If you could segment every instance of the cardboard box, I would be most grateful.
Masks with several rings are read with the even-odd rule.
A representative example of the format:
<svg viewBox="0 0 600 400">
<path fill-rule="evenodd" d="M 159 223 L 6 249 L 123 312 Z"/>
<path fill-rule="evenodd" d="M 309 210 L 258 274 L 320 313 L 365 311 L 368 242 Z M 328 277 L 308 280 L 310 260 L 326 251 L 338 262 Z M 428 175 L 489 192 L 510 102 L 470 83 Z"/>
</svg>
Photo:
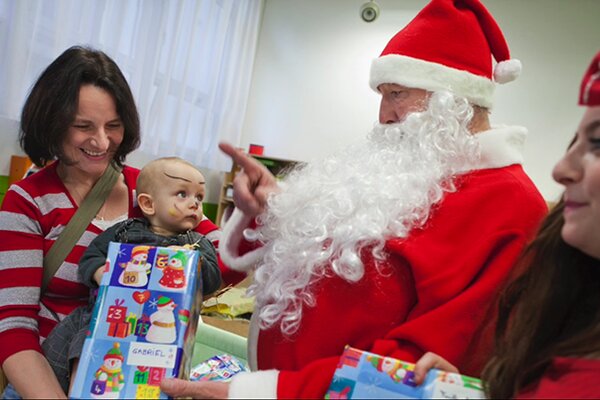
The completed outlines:
<svg viewBox="0 0 600 400">
<path fill-rule="evenodd" d="M 215 356 L 230 355 L 235 357 L 247 366 L 247 339 L 250 323 L 249 319 L 235 318 L 227 316 L 215 314 L 211 315 L 205 315 L 205 311 L 210 307 L 215 304 L 215 296 L 218 300 L 218 304 L 222 304 L 228 300 L 221 295 L 230 291 L 231 287 L 227 287 L 222 290 L 203 303 L 203 313 L 199 321 L 192 365 L 197 365 Z M 252 273 L 247 278 L 237 284 L 233 289 L 244 289 L 237 291 L 238 298 L 241 295 L 252 281 Z"/>
<path fill-rule="evenodd" d="M 207 324 L 234 334 L 247 338 L 249 331 L 249 321 L 246 317 L 254 311 L 254 297 L 246 297 L 246 290 L 252 282 L 253 276 L 251 272 L 246 278 L 234 286 L 227 286 L 203 302 L 202 321 Z"/>
<path fill-rule="evenodd" d="M 415 399 L 429 398 L 442 399 L 484 399 L 481 380 L 454 373 L 450 373 L 434 369 L 430 370 L 423 384 L 418 386 L 414 382 L 414 364 L 360 350 L 347 346 L 341 357 L 332 381 L 325 398 L 330 399 L 394 398 Z"/>
<path fill-rule="evenodd" d="M 70 398 L 168 398 L 159 390 L 159 384 L 163 377 L 188 378 L 199 313 L 202 299 L 199 251 L 175 249 L 127 244 L 110 243 L 106 265 L 88 335 L 85 341 L 75 381 L 70 394 Z"/>
<path fill-rule="evenodd" d="M 214 356 L 225 354 L 234 356 L 247 365 L 247 339 L 241 336 L 200 321 L 198 325 L 198 333 L 197 333 L 192 364 L 194 366 Z"/>
</svg>

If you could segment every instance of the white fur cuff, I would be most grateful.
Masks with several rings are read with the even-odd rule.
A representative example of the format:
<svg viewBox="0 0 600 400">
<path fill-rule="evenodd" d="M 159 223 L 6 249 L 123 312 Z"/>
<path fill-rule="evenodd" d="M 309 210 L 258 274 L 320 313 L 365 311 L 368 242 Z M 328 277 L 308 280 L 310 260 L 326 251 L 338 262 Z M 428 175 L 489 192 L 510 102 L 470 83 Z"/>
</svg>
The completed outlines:
<svg viewBox="0 0 600 400">
<path fill-rule="evenodd" d="M 243 230 L 248 227 L 252 219 L 244 214 L 236 208 L 229 219 L 224 226 L 222 236 L 219 245 L 219 253 L 223 262 L 230 268 L 237 271 L 241 271 L 245 272 L 250 270 L 262 257 L 264 253 L 264 249 L 262 247 L 247 253 L 242 256 L 238 256 L 238 251 L 239 245 L 243 238 Z"/>
<path fill-rule="evenodd" d="M 243 372 L 236 374 L 230 382 L 229 393 L 229 399 L 247 398 L 264 399 L 277 399 L 278 370 L 266 370 L 266 371 L 248 372 Z"/>
</svg>

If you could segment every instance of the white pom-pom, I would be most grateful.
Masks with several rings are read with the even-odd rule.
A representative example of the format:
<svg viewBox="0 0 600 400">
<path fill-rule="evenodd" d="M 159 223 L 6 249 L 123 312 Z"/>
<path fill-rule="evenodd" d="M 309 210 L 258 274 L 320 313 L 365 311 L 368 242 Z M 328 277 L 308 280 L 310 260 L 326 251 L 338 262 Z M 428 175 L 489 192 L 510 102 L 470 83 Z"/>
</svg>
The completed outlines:
<svg viewBox="0 0 600 400">
<path fill-rule="evenodd" d="M 520 75 L 522 68 L 521 62 L 517 59 L 512 59 L 510 60 L 502 61 L 495 66 L 494 73 L 494 78 L 495 82 L 502 84 L 510 82 L 516 79 Z"/>
</svg>

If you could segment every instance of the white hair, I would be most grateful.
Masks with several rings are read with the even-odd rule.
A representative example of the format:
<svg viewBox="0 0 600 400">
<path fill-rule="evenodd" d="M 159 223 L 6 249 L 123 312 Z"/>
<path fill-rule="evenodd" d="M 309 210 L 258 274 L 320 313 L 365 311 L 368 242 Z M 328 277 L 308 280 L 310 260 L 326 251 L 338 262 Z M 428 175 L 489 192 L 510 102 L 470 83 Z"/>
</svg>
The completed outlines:
<svg viewBox="0 0 600 400">
<path fill-rule="evenodd" d="M 325 276 L 334 274 L 350 282 L 359 281 L 365 274 L 359 251 L 369 245 L 377 264 L 386 259 L 384 247 L 387 237 L 407 237 L 412 229 L 422 226 L 428 219 L 433 206 L 441 201 L 445 193 L 457 190 L 452 179 L 458 174 L 467 170 L 478 155 L 478 146 L 467 128 L 474 112 L 466 100 L 443 91 L 431 94 L 426 111 L 409 114 L 402 123 L 390 125 L 376 125 L 366 139 L 320 161 L 311 163 L 290 173 L 282 184 L 283 190 L 269 199 L 267 211 L 259 217 L 260 225 L 255 232 L 266 248 L 265 256 L 255 271 L 254 282 L 249 289 L 249 294 L 255 296 L 260 327 L 265 329 L 279 322 L 283 333 L 290 336 L 297 330 L 301 321 L 303 306 L 315 306 L 315 299 L 310 285 Z"/>
</svg>

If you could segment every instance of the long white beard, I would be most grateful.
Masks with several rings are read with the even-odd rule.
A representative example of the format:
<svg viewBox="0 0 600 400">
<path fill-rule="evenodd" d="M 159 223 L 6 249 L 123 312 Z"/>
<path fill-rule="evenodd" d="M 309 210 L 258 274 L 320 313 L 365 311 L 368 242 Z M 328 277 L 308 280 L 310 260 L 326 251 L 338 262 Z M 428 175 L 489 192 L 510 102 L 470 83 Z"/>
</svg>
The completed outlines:
<svg viewBox="0 0 600 400">
<path fill-rule="evenodd" d="M 365 141 L 349 146 L 336 154 L 291 172 L 282 183 L 283 191 L 270 198 L 267 212 L 260 217 L 261 225 L 256 232 L 266 248 L 265 256 L 255 271 L 254 282 L 248 293 L 256 297 L 258 317 L 261 328 L 266 329 L 279 321 L 283 334 L 291 335 L 298 329 L 302 316 L 303 305 L 315 306 L 315 299 L 311 291 L 311 283 L 333 273 L 350 282 L 359 281 L 364 274 L 364 266 L 358 253 L 364 246 L 371 246 L 376 263 L 386 258 L 384 247 L 386 239 L 392 237 L 407 237 L 411 230 L 424 224 L 428 219 L 432 206 L 441 201 L 445 193 L 454 191 L 453 177 L 468 170 L 478 156 L 478 145 L 467 129 L 474 111 L 466 100 L 444 92 L 432 94 L 426 111 L 410 114 L 402 123 L 391 125 L 376 125 Z"/>
</svg>

